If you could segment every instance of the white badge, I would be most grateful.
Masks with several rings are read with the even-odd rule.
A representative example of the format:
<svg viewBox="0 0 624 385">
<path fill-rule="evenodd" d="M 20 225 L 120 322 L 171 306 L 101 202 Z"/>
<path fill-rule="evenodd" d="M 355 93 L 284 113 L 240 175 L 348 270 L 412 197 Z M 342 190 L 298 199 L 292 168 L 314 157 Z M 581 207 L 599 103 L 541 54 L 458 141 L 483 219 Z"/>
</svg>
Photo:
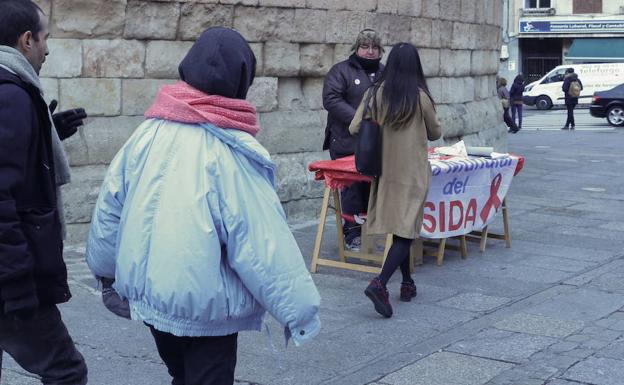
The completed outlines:
<svg viewBox="0 0 624 385">
<path fill-rule="evenodd" d="M 358 85 L 360 84 L 360 80 L 359 79 L 355 79 L 354 82 L 357 86 Z"/>
</svg>

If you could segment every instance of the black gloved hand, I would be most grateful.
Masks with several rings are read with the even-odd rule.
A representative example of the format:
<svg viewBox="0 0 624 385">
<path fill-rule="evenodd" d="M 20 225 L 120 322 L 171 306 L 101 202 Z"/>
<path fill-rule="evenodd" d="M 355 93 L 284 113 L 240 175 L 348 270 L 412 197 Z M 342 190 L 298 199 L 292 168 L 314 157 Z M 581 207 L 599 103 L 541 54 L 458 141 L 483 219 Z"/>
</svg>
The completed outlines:
<svg viewBox="0 0 624 385">
<path fill-rule="evenodd" d="M 77 131 L 78 127 L 84 124 L 83 120 L 87 118 L 87 114 L 83 108 L 73 109 L 64 111 L 54 114 L 54 112 L 58 104 L 57 100 L 52 100 L 49 106 L 53 121 L 60 139 L 64 140 L 75 134 Z"/>
<path fill-rule="evenodd" d="M 107 309 L 116 315 L 123 318 L 131 319 L 129 305 L 128 300 L 119 296 L 112 286 L 115 280 L 113 279 L 102 277 L 98 277 L 102 285 L 102 299 L 103 303 Z"/>
</svg>

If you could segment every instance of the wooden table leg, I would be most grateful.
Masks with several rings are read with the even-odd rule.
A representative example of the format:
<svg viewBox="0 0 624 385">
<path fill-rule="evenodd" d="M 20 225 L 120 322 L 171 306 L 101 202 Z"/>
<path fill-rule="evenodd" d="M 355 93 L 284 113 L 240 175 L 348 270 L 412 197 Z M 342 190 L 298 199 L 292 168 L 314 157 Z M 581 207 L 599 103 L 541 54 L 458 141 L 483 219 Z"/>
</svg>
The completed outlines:
<svg viewBox="0 0 624 385">
<path fill-rule="evenodd" d="M 336 223 L 339 255 L 341 263 L 346 261 L 345 250 L 345 243 L 343 230 L 342 219 L 342 212 L 341 208 L 339 191 L 336 188 L 333 192 L 333 196 L 335 211 Z"/>
<path fill-rule="evenodd" d="M 488 226 L 486 226 L 481 230 L 481 234 L 480 247 L 479 249 L 482 254 L 485 250 L 488 234 Z"/>
<path fill-rule="evenodd" d="M 467 246 L 466 236 L 464 235 L 463 234 L 460 238 L 460 250 L 462 259 L 466 259 L 468 255 Z"/>
<path fill-rule="evenodd" d="M 508 214 L 508 210 L 506 202 L 506 199 L 503 199 L 502 204 L 504 231 L 504 236 L 507 248 L 511 248 L 511 238 L 509 221 Z"/>
<path fill-rule="evenodd" d="M 319 258 L 326 219 L 329 203 L 330 192 L 330 188 L 326 187 L 324 193 L 318 228 L 312 258 L 310 270 L 314 274 L 317 270 L 317 262 Z"/>
<path fill-rule="evenodd" d="M 441 238 L 440 241 L 438 248 L 437 257 L 436 255 L 437 265 L 440 266 L 443 264 L 444 253 L 445 251 L 446 238 Z"/>
</svg>

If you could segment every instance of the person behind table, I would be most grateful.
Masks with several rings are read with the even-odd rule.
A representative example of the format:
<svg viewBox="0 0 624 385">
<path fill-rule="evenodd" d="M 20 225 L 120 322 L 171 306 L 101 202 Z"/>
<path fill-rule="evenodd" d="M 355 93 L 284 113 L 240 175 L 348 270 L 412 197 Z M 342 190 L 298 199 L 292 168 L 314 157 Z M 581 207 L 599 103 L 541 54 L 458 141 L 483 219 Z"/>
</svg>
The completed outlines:
<svg viewBox="0 0 624 385">
<path fill-rule="evenodd" d="M 355 139 L 349 135 L 348 128 L 355 114 L 356 108 L 362 99 L 364 93 L 381 74 L 384 66 L 380 63 L 383 52 L 380 38 L 374 30 L 370 29 L 360 31 L 352 48 L 353 52 L 348 59 L 336 64 L 330 69 L 325 78 L 323 90 L 323 105 L 328 113 L 323 150 L 329 149 L 330 157 L 334 159 L 354 154 L 355 148 Z M 361 243 L 361 226 L 355 222 L 354 216 L 366 212 L 370 184 L 366 182 L 359 182 L 345 188 L 341 192 L 341 209 L 347 218 L 343 227 L 345 242 L 348 249 L 359 250 Z"/>
<path fill-rule="evenodd" d="M 574 111 L 575 107 L 578 103 L 578 97 L 574 96 L 570 94 L 570 87 L 573 82 L 577 82 L 580 90 L 584 89 L 582 83 L 578 76 L 579 75 L 574 72 L 574 68 L 571 67 L 566 70 L 562 86 L 562 90 L 564 93 L 564 99 L 567 111 L 567 116 L 565 125 L 561 128 L 565 130 L 570 129 L 574 130 L 575 128 Z"/>
<path fill-rule="evenodd" d="M 386 285 L 398 266 L 402 274 L 400 301 L 410 301 L 417 293 L 416 285 L 410 275 L 409 260 L 410 246 L 413 239 L 419 236 L 423 218 L 423 208 L 431 177 L 431 171 L 427 154 L 428 142 L 441 137 L 441 127 L 436 115 L 435 104 L 430 94 L 416 47 L 408 43 L 399 43 L 394 45 L 389 55 L 384 72 L 372 88 L 367 91 L 364 101 L 359 105 L 349 130 L 352 135 L 357 135 L 363 116 L 366 97 L 371 93 L 372 118 L 379 122 L 382 132 L 382 171 L 380 176 L 372 182 L 368 210 L 368 231 L 373 234 L 393 234 L 393 242 L 380 275 L 372 280 L 365 291 L 378 313 L 388 318 L 393 314 Z"/>
<path fill-rule="evenodd" d="M 510 89 L 510 103 L 512 122 L 517 125 L 517 130 L 520 130 L 522 127 L 523 113 L 523 100 L 524 82 L 524 78 L 522 74 L 518 74 L 514 79 L 514 81 Z M 516 115 L 518 119 L 516 124 Z"/>
<path fill-rule="evenodd" d="M 510 94 L 506 87 L 507 83 L 506 79 L 501 77 L 498 81 L 498 85 L 497 92 L 502 104 L 503 108 L 503 117 L 504 121 L 508 127 L 510 133 L 517 133 L 518 128 L 514 122 L 511 118 L 509 114 L 510 104 Z"/>
<path fill-rule="evenodd" d="M 49 52 L 47 43 L 49 36 L 48 16 L 31 0 L 1 0 L 0 5 L 0 368 L 2 350 L 6 351 L 24 370 L 39 376 L 42 384 L 87 384 L 87 368 L 83 357 L 76 347 L 64 323 L 57 304 L 68 302 L 71 297 L 63 255 L 63 222 L 60 186 L 70 181 L 70 169 L 61 141 L 76 132 L 86 115 L 83 110 L 73 110 L 51 115 L 45 101 L 39 74 Z"/>
<path fill-rule="evenodd" d="M 173 384 L 201 385 L 234 383 L 238 331 L 260 330 L 265 310 L 273 315 L 297 345 L 313 338 L 321 330 L 318 314 L 320 297 L 288 225 L 276 189 L 276 171 L 268 153 L 254 137 L 259 131 L 256 109 L 244 99 L 255 77 L 256 60 L 250 46 L 238 32 L 227 28 L 215 27 L 204 31 L 179 65 L 180 82 L 161 87 L 154 103 L 145 114 L 146 120 L 140 125 L 111 162 L 96 204 L 86 250 L 87 263 L 95 275 L 114 280 L 113 289 L 129 303 L 131 318 L 145 323 L 151 331 L 159 353 L 173 379 Z"/>
</svg>

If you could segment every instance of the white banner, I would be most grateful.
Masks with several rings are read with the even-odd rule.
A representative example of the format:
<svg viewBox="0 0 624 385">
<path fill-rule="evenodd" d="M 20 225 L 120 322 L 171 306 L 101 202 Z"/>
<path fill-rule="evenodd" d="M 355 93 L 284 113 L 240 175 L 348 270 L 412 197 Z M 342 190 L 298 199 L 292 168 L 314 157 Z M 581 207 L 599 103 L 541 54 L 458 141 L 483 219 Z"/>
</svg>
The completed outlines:
<svg viewBox="0 0 624 385">
<path fill-rule="evenodd" d="M 464 158 L 454 157 L 441 161 L 430 159 L 433 175 L 424 208 L 423 225 L 420 233 L 421 237 L 438 239 L 467 234 L 474 230 L 480 230 L 491 222 L 499 210 L 513 178 L 518 160 L 517 156 L 499 159 L 483 158 Z"/>
</svg>

